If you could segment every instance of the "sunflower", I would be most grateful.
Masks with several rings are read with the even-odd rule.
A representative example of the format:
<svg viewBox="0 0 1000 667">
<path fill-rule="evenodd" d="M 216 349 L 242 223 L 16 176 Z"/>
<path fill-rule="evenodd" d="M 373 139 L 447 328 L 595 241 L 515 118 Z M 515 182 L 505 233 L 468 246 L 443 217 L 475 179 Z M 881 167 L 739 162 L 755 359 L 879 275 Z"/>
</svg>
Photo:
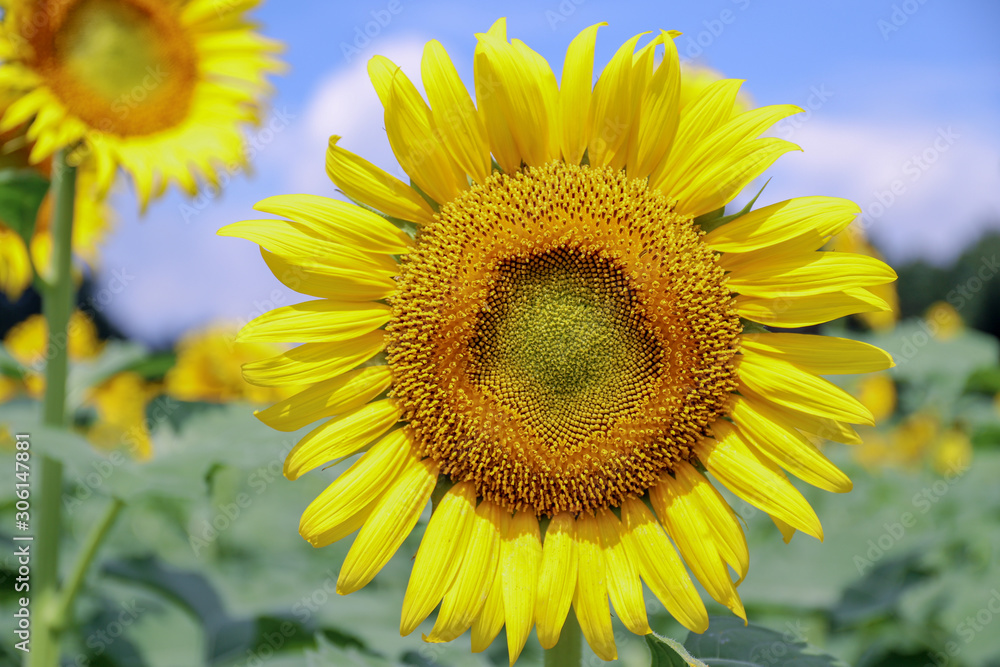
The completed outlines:
<svg viewBox="0 0 1000 667">
<path fill-rule="evenodd" d="M 20 379 L 27 393 L 34 398 L 42 398 L 45 386 L 44 368 L 52 347 L 61 343 L 49 341 L 48 324 L 43 315 L 34 314 L 10 329 L 3 340 L 4 348 L 24 369 L 23 375 Z M 70 318 L 67 331 L 69 358 L 75 361 L 93 360 L 100 354 L 105 345 L 100 339 L 93 321 L 81 311 L 74 311 Z M 9 399 L 19 392 L 9 378 L 5 390 L 0 392 L 0 397 L 5 393 Z"/>
<path fill-rule="evenodd" d="M 887 307 L 866 288 L 895 279 L 892 270 L 872 257 L 817 250 L 858 215 L 855 203 L 827 197 L 799 197 L 727 219 L 718 212 L 792 144 L 760 133 L 799 108 L 777 105 L 739 113 L 734 107 L 741 81 L 720 79 L 680 109 L 681 73 L 672 33 L 661 32 L 639 48 L 640 35 L 624 43 L 591 87 L 597 25 L 580 32 L 568 48 L 560 84 L 545 60 L 519 40 L 508 41 L 504 19 L 478 38 L 474 62 L 477 109 L 440 42 L 426 44 L 421 69 L 427 101 L 396 65 L 376 55 L 368 69 L 383 104 L 387 135 L 410 186 L 330 141 L 326 170 L 351 203 L 305 195 L 276 196 L 258 203 L 257 210 L 285 218 L 234 223 L 219 232 L 259 243 L 266 264 L 285 285 L 318 299 L 276 309 L 248 323 L 239 340 L 303 343 L 285 353 L 244 367 L 246 380 L 264 386 L 311 385 L 256 415 L 275 429 L 291 431 L 323 419 L 288 454 L 283 471 L 289 479 L 363 452 L 304 512 L 299 531 L 316 548 L 359 532 L 338 575 L 338 593 L 348 594 L 368 584 L 411 532 L 432 496 L 435 501 L 402 604 L 401 633 L 409 634 L 440 605 L 428 642 L 450 641 L 471 627 L 472 650 L 481 652 L 505 627 L 511 664 L 534 626 L 542 648 L 555 646 L 571 606 L 595 654 L 608 661 L 616 656 L 609 601 L 629 631 L 649 633 L 642 583 L 690 630 L 705 631 L 709 617 L 686 566 L 712 597 L 746 618 L 736 587 L 750 564 L 741 523 L 709 477 L 772 516 L 788 539 L 796 529 L 822 539 L 820 521 L 784 471 L 826 490 L 845 493 L 852 484 L 813 444 L 807 433 L 856 444 L 852 423 L 872 423 L 866 407 L 818 375 L 877 371 L 893 365 L 887 353 L 859 341 L 765 330 L 813 325 L 848 314 Z"/>
<path fill-rule="evenodd" d="M 0 218 L 0 290 L 12 301 L 17 300 L 32 283 L 36 269 L 44 279 L 49 277 L 50 271 L 52 239 L 50 229 L 52 213 L 52 195 L 48 192 L 39 208 L 31 238 L 28 244 L 17 232 Z M 74 253 L 93 269 L 99 260 L 98 250 L 114 224 L 113 213 L 106 201 L 98 196 L 94 171 L 91 163 L 87 161 L 79 172 L 77 188 L 81 194 L 74 201 L 74 223 L 72 245 Z M 34 144 L 26 139 L 27 125 L 23 124 L 0 133 L 0 168 L 20 169 L 30 167 L 29 157 Z M 45 178 L 51 178 L 51 160 L 45 159 L 33 166 Z M 13 101 L 9 95 L 0 96 L 0 118 Z"/>
<path fill-rule="evenodd" d="M 35 143 L 29 159 L 37 163 L 64 147 L 76 148 L 72 161 L 92 160 L 100 193 L 106 192 L 119 165 L 132 176 L 143 207 L 174 181 L 191 194 L 197 193 L 199 176 L 215 185 L 220 164 L 228 169 L 245 163 L 240 124 L 259 120 L 261 100 L 270 88 L 265 75 L 281 70 L 277 44 L 258 35 L 243 16 L 257 0 L 218 3 L 214 0 L 7 0 L 0 30 L 0 89 L 16 97 L 0 121 L 0 131 L 31 121 L 26 137 Z"/>
</svg>

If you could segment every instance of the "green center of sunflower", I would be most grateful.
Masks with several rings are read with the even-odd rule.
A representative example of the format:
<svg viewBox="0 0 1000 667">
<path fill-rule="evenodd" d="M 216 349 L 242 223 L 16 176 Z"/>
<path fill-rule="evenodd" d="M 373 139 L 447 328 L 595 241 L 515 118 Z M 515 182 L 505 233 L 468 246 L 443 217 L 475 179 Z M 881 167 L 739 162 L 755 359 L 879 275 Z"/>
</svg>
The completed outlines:
<svg viewBox="0 0 1000 667">
<path fill-rule="evenodd" d="M 584 436 L 588 429 L 606 427 L 645 398 L 641 390 L 656 375 L 663 351 L 643 320 L 638 300 L 620 267 L 598 256 L 562 247 L 529 257 L 507 260 L 498 266 L 493 288 L 479 316 L 470 346 L 473 360 L 470 366 L 470 378 L 518 415 L 539 434 L 554 438 L 567 431 Z"/>
<path fill-rule="evenodd" d="M 187 114 L 197 79 L 196 53 L 189 37 L 180 23 L 174 5 L 155 0 L 48 0 L 40 3 L 36 11 L 45 15 L 45 21 L 29 16 L 26 21 L 31 30 L 25 34 L 32 45 L 34 64 L 70 111 L 97 130 L 122 135 L 142 135 L 164 130 L 183 121 Z"/>
<path fill-rule="evenodd" d="M 394 394 L 412 428 L 418 449 L 454 481 L 474 481 L 478 494 L 511 510 L 532 509 L 540 516 L 618 506 L 628 497 L 640 496 L 681 461 L 694 459 L 694 448 L 721 414 L 737 384 L 732 362 L 741 326 L 721 267 L 690 218 L 675 214 L 670 200 L 620 171 L 553 163 L 508 175 L 496 174 L 443 206 L 433 222 L 420 230 L 415 251 L 405 257 L 388 328 L 386 356 L 393 372 Z"/>
</svg>

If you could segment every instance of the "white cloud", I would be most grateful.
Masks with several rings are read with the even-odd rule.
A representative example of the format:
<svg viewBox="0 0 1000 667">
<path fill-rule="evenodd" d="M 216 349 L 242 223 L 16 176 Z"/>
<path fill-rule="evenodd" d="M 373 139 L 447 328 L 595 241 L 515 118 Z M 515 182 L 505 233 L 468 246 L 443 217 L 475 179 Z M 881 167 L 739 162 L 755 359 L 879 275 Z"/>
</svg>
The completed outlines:
<svg viewBox="0 0 1000 667">
<path fill-rule="evenodd" d="M 796 129 L 786 126 L 775 133 L 800 145 L 805 152 L 784 155 L 769 173 L 774 178 L 765 192 L 768 202 L 809 194 L 842 196 L 860 203 L 870 236 L 880 245 L 894 262 L 922 257 L 940 263 L 952 260 L 991 225 L 996 229 L 1000 222 L 1000 142 L 981 127 L 970 125 L 912 126 L 879 126 L 850 122 L 809 119 Z"/>
<path fill-rule="evenodd" d="M 291 167 L 288 171 L 290 190 L 329 195 L 333 189 L 325 173 L 325 154 L 329 137 L 334 134 L 342 136 L 339 144 L 398 177 L 406 179 L 393 155 L 384 130 L 382 106 L 367 74 L 368 59 L 375 54 L 384 55 L 398 65 L 421 91 L 420 64 L 425 38 L 411 35 L 381 42 L 346 67 L 336 69 L 319 82 L 306 103 L 294 145 L 298 154 L 288 156 Z"/>
</svg>

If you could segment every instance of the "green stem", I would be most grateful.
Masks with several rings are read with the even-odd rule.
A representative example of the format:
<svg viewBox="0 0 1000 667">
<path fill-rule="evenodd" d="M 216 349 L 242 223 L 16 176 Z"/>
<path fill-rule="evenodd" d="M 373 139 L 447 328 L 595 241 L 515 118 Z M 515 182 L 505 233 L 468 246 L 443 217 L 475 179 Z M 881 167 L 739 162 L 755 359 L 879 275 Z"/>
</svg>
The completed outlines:
<svg viewBox="0 0 1000 667">
<path fill-rule="evenodd" d="M 66 150 L 62 149 L 53 161 L 51 192 L 54 202 L 54 207 L 51 228 L 53 248 L 52 276 L 49 288 L 44 295 L 43 311 L 48 325 L 48 337 L 45 390 L 43 412 L 43 420 L 46 425 L 61 427 L 66 423 L 66 384 L 68 372 L 68 325 L 73 308 L 72 251 L 73 218 L 76 186 L 76 168 L 65 163 Z"/>
<path fill-rule="evenodd" d="M 43 407 L 43 421 L 47 426 L 64 427 L 66 423 L 66 383 L 68 372 L 68 326 L 73 304 L 73 287 L 71 270 L 72 240 L 76 169 L 66 163 L 67 150 L 62 149 L 53 162 L 51 194 L 55 201 L 51 228 L 53 247 L 52 278 L 44 295 L 43 309 L 48 325 L 46 384 Z M 34 522 L 38 528 L 34 585 L 35 632 L 28 662 L 32 667 L 57 667 L 59 659 L 59 631 L 55 622 L 58 602 L 58 572 L 61 517 L 62 465 L 60 461 L 43 455 L 41 462 L 38 513 Z"/>
<path fill-rule="evenodd" d="M 579 667 L 582 663 L 582 634 L 581 629 L 572 607 L 561 630 L 559 640 L 555 646 L 545 651 L 544 658 L 544 667 Z"/>
<path fill-rule="evenodd" d="M 53 624 L 58 633 L 72 621 L 72 606 L 76 596 L 81 587 L 87 571 L 100 545 L 114 523 L 124 504 L 119 498 L 112 498 L 112 502 L 106 509 L 100 520 L 91 530 L 87 537 L 81 553 L 77 557 L 73 570 L 60 595 L 59 604 L 54 613 Z"/>
</svg>

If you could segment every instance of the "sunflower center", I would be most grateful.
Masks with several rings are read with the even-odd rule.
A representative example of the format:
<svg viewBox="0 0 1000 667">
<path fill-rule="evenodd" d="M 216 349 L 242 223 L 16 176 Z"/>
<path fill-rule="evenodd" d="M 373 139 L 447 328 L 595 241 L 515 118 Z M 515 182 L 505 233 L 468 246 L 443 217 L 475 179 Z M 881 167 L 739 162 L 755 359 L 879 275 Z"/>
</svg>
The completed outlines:
<svg viewBox="0 0 1000 667">
<path fill-rule="evenodd" d="M 424 455 L 434 459 L 454 481 L 473 481 L 480 495 L 513 510 L 532 508 L 540 515 L 618 506 L 627 497 L 640 495 L 680 461 L 693 459 L 693 447 L 722 412 L 736 383 L 731 361 L 741 327 L 716 257 L 701 241 L 701 233 L 689 219 L 674 214 L 670 201 L 620 171 L 553 163 L 507 176 L 499 173 L 442 207 L 435 221 L 421 230 L 416 250 L 406 258 L 393 305 L 387 352 L 394 377 L 394 391 Z"/>
<path fill-rule="evenodd" d="M 595 428 L 605 428 L 646 399 L 641 390 L 651 385 L 662 359 L 662 349 L 644 322 L 637 298 L 620 267 L 596 254 L 560 247 L 527 257 L 515 257 L 497 264 L 495 285 L 479 315 L 470 345 L 469 379 L 517 416 L 532 431 L 566 448 L 583 439 Z"/>
<path fill-rule="evenodd" d="M 37 9 L 52 18 L 28 33 L 37 67 L 69 110 L 97 130 L 122 135 L 144 135 L 167 129 L 181 122 L 187 115 L 197 77 L 197 68 L 194 49 L 169 4 L 153 0 L 48 0 Z"/>
</svg>

